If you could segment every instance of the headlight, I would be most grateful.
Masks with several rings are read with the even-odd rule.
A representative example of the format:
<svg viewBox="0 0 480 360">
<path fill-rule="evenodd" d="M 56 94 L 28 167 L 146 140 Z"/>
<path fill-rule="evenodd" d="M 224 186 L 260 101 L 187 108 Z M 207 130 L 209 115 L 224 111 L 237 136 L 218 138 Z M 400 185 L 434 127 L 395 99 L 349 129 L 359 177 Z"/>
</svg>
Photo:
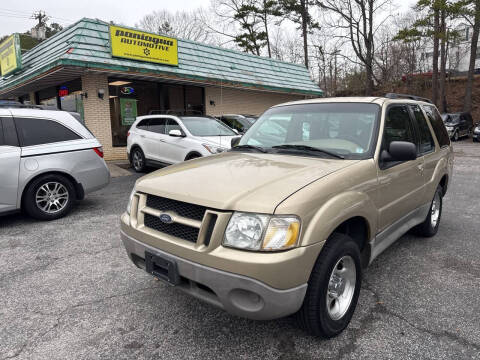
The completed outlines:
<svg viewBox="0 0 480 360">
<path fill-rule="evenodd" d="M 131 207 L 132 203 L 135 193 L 136 193 L 135 188 L 133 188 L 131 193 L 129 197 L 128 205 L 127 206 L 127 212 L 130 216 L 131 211 Z"/>
<path fill-rule="evenodd" d="M 447 131 L 452 131 L 453 129 L 454 128 L 450 126 L 446 126 Z"/>
<path fill-rule="evenodd" d="M 246 213 L 234 213 L 229 222 L 224 236 L 223 245 L 242 249 L 262 251 L 267 251 L 284 250 L 294 247 L 297 243 L 300 230 L 300 222 L 298 218 L 294 216 L 275 216 Z"/>
<path fill-rule="evenodd" d="M 224 152 L 226 149 L 226 148 L 209 144 L 204 144 L 206 143 L 202 144 L 204 148 L 208 151 L 213 154 Z"/>
</svg>

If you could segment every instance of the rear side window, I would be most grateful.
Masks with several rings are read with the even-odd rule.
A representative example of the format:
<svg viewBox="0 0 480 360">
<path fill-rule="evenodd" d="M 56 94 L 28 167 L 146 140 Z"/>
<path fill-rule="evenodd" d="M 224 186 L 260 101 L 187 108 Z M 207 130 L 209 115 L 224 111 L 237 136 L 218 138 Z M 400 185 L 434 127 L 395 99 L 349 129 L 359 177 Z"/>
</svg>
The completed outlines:
<svg viewBox="0 0 480 360">
<path fill-rule="evenodd" d="M 13 118 L 9 117 L 5 117 L 0 119 L 1 127 L 3 130 L 3 145 L 15 146 L 19 146 L 17 134 Z"/>
<path fill-rule="evenodd" d="M 50 120 L 34 118 L 16 118 L 15 121 L 18 131 L 22 147 L 23 146 L 29 146 L 53 143 L 74 140 L 81 139 L 81 137 L 66 127 L 54 121 Z"/>
<path fill-rule="evenodd" d="M 406 106 L 400 105 L 402 106 L 391 106 L 388 110 L 385 122 L 384 134 L 382 148 L 388 150 L 391 142 L 394 141 L 403 141 L 415 143 L 414 134 L 410 117 Z"/>
<path fill-rule="evenodd" d="M 141 121 L 136 125 L 136 128 L 144 130 L 148 130 L 148 125 L 149 121 L 150 120 L 146 119 Z"/>
<path fill-rule="evenodd" d="M 448 146 L 450 144 L 450 140 L 446 129 L 444 124 L 438 111 L 434 106 L 430 105 L 421 105 L 426 114 L 429 119 L 440 147 Z"/>
<path fill-rule="evenodd" d="M 419 133 L 418 150 L 418 154 L 424 154 L 430 152 L 434 149 L 434 141 L 429 128 L 426 120 L 421 110 L 418 105 L 412 105 L 411 108 L 414 115 L 417 127 Z"/>
</svg>

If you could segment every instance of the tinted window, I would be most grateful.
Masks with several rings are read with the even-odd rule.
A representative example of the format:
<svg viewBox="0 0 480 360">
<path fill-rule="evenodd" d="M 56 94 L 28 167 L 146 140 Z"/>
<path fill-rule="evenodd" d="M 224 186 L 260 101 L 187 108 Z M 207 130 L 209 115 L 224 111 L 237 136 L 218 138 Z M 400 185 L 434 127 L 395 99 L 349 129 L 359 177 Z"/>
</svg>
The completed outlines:
<svg viewBox="0 0 480 360">
<path fill-rule="evenodd" d="M 444 124 L 438 111 L 434 106 L 430 105 L 421 105 L 431 123 L 433 129 L 438 142 L 441 147 L 450 145 L 450 140 L 446 129 Z"/>
<path fill-rule="evenodd" d="M 74 140 L 81 139 L 81 137 L 66 127 L 54 121 L 50 120 L 31 118 L 16 118 L 15 120 L 21 141 L 22 146 L 29 146 Z"/>
<path fill-rule="evenodd" d="M 425 118 L 419 106 L 415 105 L 410 107 L 411 108 L 415 117 L 416 122 L 419 133 L 418 152 L 419 154 L 423 154 L 429 152 L 433 150 L 435 145 L 429 128 Z"/>
<path fill-rule="evenodd" d="M 150 119 L 148 129 L 150 131 L 161 134 L 165 134 L 165 128 L 167 119 L 163 118 L 152 118 L 154 119 Z"/>
<path fill-rule="evenodd" d="M 393 106 L 388 109 L 388 112 L 385 121 L 384 134 L 382 147 L 388 150 L 391 142 L 394 141 L 403 141 L 415 143 L 415 139 L 410 117 L 406 106 Z"/>
<path fill-rule="evenodd" d="M 3 130 L 4 145 L 17 146 L 19 145 L 18 140 L 17 134 L 13 118 L 9 117 L 6 117 L 1 119 Z"/>
<path fill-rule="evenodd" d="M 147 119 L 143 120 L 142 120 L 135 126 L 139 129 L 146 130 L 148 129 L 148 126 L 149 120 Z"/>
</svg>

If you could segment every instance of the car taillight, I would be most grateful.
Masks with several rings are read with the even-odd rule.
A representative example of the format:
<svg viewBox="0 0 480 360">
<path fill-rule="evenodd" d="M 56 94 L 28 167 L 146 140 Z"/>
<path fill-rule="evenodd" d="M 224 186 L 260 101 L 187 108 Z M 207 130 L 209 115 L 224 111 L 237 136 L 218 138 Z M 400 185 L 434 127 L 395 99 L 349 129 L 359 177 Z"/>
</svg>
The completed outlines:
<svg viewBox="0 0 480 360">
<path fill-rule="evenodd" d="M 127 132 L 127 137 L 129 137 L 130 133 L 130 131 Z"/>
<path fill-rule="evenodd" d="M 104 155 L 103 148 L 101 147 L 95 147 L 97 148 L 93 148 L 93 149 L 98 156 L 102 158 L 104 157 Z"/>
</svg>

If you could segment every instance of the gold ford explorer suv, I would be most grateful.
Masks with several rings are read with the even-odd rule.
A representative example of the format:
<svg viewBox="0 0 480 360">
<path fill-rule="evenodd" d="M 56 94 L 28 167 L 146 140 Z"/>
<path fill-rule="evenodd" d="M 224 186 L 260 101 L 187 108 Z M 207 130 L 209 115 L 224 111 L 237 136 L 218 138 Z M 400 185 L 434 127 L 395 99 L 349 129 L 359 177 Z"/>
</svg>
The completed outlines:
<svg viewBox="0 0 480 360">
<path fill-rule="evenodd" d="M 438 229 L 442 210 L 442 200 L 452 175 L 453 154 L 449 138 L 437 109 L 427 101 L 389 94 L 385 97 L 333 98 L 298 101 L 275 106 L 266 111 L 230 151 L 210 157 L 188 161 L 159 170 L 137 180 L 129 201 L 127 212 L 121 216 L 121 236 L 129 257 L 138 267 L 193 296 L 236 315 L 253 319 L 273 319 L 296 313 L 300 323 L 309 333 L 325 337 L 336 336 L 347 326 L 353 314 L 359 294 L 363 268 L 403 234 L 412 228 L 421 236 L 434 236 Z"/>
</svg>

